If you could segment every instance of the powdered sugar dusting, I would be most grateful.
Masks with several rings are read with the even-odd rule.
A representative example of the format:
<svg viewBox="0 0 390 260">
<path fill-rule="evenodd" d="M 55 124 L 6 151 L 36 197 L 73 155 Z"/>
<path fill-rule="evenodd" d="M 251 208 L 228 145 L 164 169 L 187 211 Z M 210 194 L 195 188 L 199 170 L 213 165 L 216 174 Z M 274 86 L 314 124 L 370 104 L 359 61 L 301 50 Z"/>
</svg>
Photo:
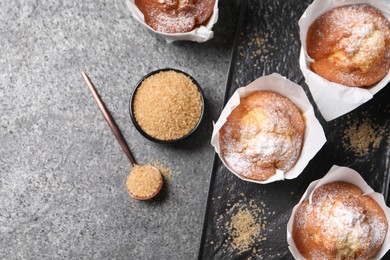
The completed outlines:
<svg viewBox="0 0 390 260">
<path fill-rule="evenodd" d="M 195 18 L 187 15 L 171 16 L 167 15 L 166 13 L 156 12 L 155 17 L 156 22 L 155 27 L 154 29 L 158 31 L 164 32 L 168 32 L 179 31 L 177 32 L 190 31 L 195 25 Z"/>
<path fill-rule="evenodd" d="M 362 195 L 360 189 L 351 184 L 343 183 L 331 183 L 320 187 L 314 191 L 312 205 L 305 201 L 301 204 L 297 211 L 294 221 L 294 229 L 293 234 L 294 240 L 299 247 L 302 254 L 309 259 L 335 259 L 367 259 L 373 257 L 380 249 L 384 241 L 387 230 L 387 222 L 383 212 L 376 203 L 375 201 L 368 197 Z M 312 245 L 309 249 L 307 245 Z"/>
<path fill-rule="evenodd" d="M 241 100 L 241 104 L 232 112 L 227 121 L 220 131 L 220 140 L 222 155 L 225 161 L 230 168 L 242 176 L 253 179 L 261 180 L 265 180 L 274 174 L 276 169 L 287 171 L 293 167 L 299 156 L 302 146 L 305 124 L 299 111 L 294 104 L 286 98 L 272 92 L 266 91 L 259 91 Z"/>
<path fill-rule="evenodd" d="M 314 25 L 317 29 L 309 40 L 313 42 L 308 44 L 308 54 L 318 63 L 313 68 L 314 71 L 328 79 L 347 86 L 368 86 L 374 84 L 388 73 L 390 66 L 390 35 L 389 24 L 385 17 L 377 10 L 366 5 L 349 5 L 336 8 L 326 13 L 315 21 Z M 336 72 L 326 72 L 326 68 L 322 68 L 322 64 L 326 64 L 325 59 L 335 66 L 329 69 Z"/>
<path fill-rule="evenodd" d="M 167 33 L 189 32 L 197 26 L 205 23 L 212 13 L 215 2 L 215 0 L 136 0 L 135 2 L 138 8 L 141 10 L 145 17 L 145 22 L 150 26 L 157 31 Z"/>
</svg>

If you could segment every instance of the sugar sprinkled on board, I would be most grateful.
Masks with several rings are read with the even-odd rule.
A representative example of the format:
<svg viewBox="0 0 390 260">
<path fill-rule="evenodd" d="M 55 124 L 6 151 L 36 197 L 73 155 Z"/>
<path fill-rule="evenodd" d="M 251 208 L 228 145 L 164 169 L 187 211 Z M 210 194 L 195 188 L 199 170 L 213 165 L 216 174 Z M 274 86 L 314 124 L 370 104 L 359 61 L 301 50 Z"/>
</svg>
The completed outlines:
<svg viewBox="0 0 390 260">
<path fill-rule="evenodd" d="M 267 239 L 267 235 L 274 230 L 269 227 L 269 223 L 265 218 L 271 214 L 263 201 L 256 201 L 252 199 L 247 199 L 244 194 L 240 194 L 240 199 L 235 202 L 228 201 L 226 205 L 229 204 L 224 213 L 216 217 L 216 230 L 223 235 L 223 241 L 210 240 L 208 244 L 213 247 L 218 247 L 227 255 L 242 255 L 249 252 L 257 259 L 261 259 L 264 252 L 261 246 Z"/>
<path fill-rule="evenodd" d="M 251 243 L 255 237 L 259 235 L 261 227 L 259 223 L 258 224 L 253 213 L 248 209 L 244 209 L 240 208 L 236 214 L 232 216 L 231 221 L 227 227 L 232 240 L 231 244 L 231 248 L 240 252 L 247 251 L 250 247 Z"/>
<path fill-rule="evenodd" d="M 354 121 L 350 123 L 348 127 L 344 130 L 344 134 L 343 138 L 342 143 L 345 149 L 352 152 L 359 157 L 364 157 L 370 153 L 371 149 L 378 149 L 383 139 L 386 135 L 389 136 L 389 132 L 386 133 L 385 129 L 376 124 L 368 118 L 366 118 L 362 121 Z"/>
</svg>

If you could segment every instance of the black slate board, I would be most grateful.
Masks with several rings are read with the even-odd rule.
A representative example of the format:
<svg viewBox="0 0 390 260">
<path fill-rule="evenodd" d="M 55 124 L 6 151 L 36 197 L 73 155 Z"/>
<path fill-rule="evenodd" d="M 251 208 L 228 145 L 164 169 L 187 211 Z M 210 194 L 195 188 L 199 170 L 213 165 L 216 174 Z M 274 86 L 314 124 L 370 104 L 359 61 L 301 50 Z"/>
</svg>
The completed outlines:
<svg viewBox="0 0 390 260">
<path fill-rule="evenodd" d="M 300 48 L 298 20 L 312 1 L 274 0 L 241 0 L 241 11 L 238 31 L 233 49 L 227 84 L 224 105 L 236 89 L 246 85 L 261 76 L 277 72 L 303 87 L 313 105 L 327 137 L 327 142 L 317 155 L 313 158 L 299 178 L 262 185 L 250 183 L 241 180 L 228 171 L 216 154 L 214 159 L 199 255 L 199 259 L 293 259 L 288 249 L 286 238 L 286 225 L 293 208 L 297 203 L 310 183 L 315 180 L 323 177 L 334 164 L 352 168 L 359 172 L 373 189 L 384 194 L 388 205 L 390 162 L 390 86 L 385 87 L 370 101 L 351 112 L 330 122 L 326 122 L 316 108 L 299 67 L 298 59 Z M 232 249 L 232 239 L 228 231 L 231 218 L 241 208 L 257 211 L 262 226 L 259 237 L 251 244 L 249 249 L 240 252 Z M 381 141 L 374 147 L 369 147 L 369 151 L 360 155 L 348 147 L 345 131 L 353 125 L 360 126 L 369 121 L 376 131 L 381 133 Z M 389 252 L 384 259 L 390 259 Z"/>
</svg>

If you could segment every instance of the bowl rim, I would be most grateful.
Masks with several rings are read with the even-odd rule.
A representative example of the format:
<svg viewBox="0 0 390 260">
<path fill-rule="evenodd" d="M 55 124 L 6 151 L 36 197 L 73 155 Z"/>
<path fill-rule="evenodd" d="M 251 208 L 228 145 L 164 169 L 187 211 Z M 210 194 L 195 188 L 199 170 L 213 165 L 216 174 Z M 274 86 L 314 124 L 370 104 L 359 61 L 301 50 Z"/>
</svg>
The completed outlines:
<svg viewBox="0 0 390 260">
<path fill-rule="evenodd" d="M 164 144 L 171 144 L 176 143 L 182 141 L 194 133 L 201 123 L 204 115 L 204 106 L 205 108 L 204 94 L 198 82 L 190 75 L 182 70 L 167 67 L 160 69 L 154 70 L 143 76 L 136 84 L 130 96 L 129 109 L 130 116 L 133 123 L 138 132 L 146 138 L 154 142 Z M 145 79 L 155 74 L 162 72 L 166 72 L 167 71 L 174 71 L 182 74 L 188 77 L 196 86 L 200 94 L 201 98 L 201 111 L 200 116 L 197 122 L 193 128 L 185 135 L 177 139 L 169 140 L 161 140 L 151 136 L 144 131 L 139 125 L 135 118 L 133 108 L 134 98 L 135 94 L 142 83 Z"/>
</svg>

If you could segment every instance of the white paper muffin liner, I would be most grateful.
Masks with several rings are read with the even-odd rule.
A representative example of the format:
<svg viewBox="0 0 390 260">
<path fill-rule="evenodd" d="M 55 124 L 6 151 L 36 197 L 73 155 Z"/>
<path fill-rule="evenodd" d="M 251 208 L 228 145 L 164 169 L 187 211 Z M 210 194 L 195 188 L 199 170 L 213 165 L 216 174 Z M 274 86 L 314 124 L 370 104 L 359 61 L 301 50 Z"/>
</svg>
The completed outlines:
<svg viewBox="0 0 390 260">
<path fill-rule="evenodd" d="M 301 49 L 299 61 L 301 70 L 305 78 L 315 102 L 324 118 L 328 121 L 332 120 L 353 110 L 369 100 L 380 90 L 387 85 L 390 80 L 390 71 L 380 82 L 368 89 L 353 87 L 349 87 L 329 81 L 310 70 L 309 64 L 312 60 L 308 55 L 306 49 L 306 37 L 308 29 L 313 22 L 320 16 L 326 12 L 334 8 L 345 5 L 356 4 L 367 4 L 372 6 L 381 11 L 381 12 L 390 22 L 390 5 L 384 1 L 376 0 L 315 0 L 308 7 L 302 16 L 299 21 L 300 33 Z"/>
<path fill-rule="evenodd" d="M 261 77 L 257 79 L 245 87 L 238 88 L 234 93 L 227 103 L 220 116 L 214 126 L 211 142 L 223 163 L 230 171 L 238 177 L 246 181 L 262 184 L 266 184 L 276 181 L 295 178 L 301 173 L 308 163 L 321 148 L 327 140 L 321 125 L 314 114 L 314 110 L 305 93 L 302 87 L 290 81 L 278 74 L 275 73 L 270 75 Z M 286 172 L 279 170 L 277 170 L 275 175 L 264 181 L 259 181 L 246 178 L 233 171 L 227 164 L 221 155 L 219 139 L 219 131 L 227 120 L 227 118 L 236 106 L 237 107 L 240 103 L 240 97 L 244 97 L 260 90 L 266 90 L 275 92 L 288 98 L 301 109 L 306 125 L 303 147 L 299 158 L 293 168 Z"/>
<path fill-rule="evenodd" d="M 169 43 L 181 40 L 198 42 L 199 43 L 205 42 L 213 38 L 213 33 L 212 29 L 213 25 L 217 22 L 218 18 L 218 0 L 216 0 L 214 7 L 213 12 L 206 25 L 202 25 L 195 28 L 192 31 L 183 33 L 165 33 L 157 31 L 152 28 L 147 24 L 145 22 L 143 13 L 139 10 L 137 6 L 135 5 L 134 0 L 126 0 L 126 2 L 135 19 L 142 25 L 148 29 L 148 30 L 161 36 Z"/>
<path fill-rule="evenodd" d="M 294 220 L 294 217 L 299 206 L 303 201 L 309 199 L 309 203 L 311 203 L 311 198 L 314 191 L 321 186 L 328 183 L 340 181 L 350 183 L 355 185 L 361 189 L 363 194 L 368 196 L 375 200 L 385 213 L 388 224 L 388 228 L 385 240 L 380 251 L 378 252 L 377 256 L 372 259 L 378 260 L 382 258 L 390 248 L 390 209 L 385 203 L 383 195 L 374 191 L 364 180 L 359 173 L 352 169 L 346 167 L 342 167 L 334 165 L 325 176 L 321 179 L 312 182 L 308 187 L 298 204 L 294 207 L 290 218 L 287 225 L 287 240 L 289 247 L 290 252 L 291 252 L 295 259 L 305 259 L 299 252 L 294 243 L 292 236 L 292 228 Z"/>
</svg>

